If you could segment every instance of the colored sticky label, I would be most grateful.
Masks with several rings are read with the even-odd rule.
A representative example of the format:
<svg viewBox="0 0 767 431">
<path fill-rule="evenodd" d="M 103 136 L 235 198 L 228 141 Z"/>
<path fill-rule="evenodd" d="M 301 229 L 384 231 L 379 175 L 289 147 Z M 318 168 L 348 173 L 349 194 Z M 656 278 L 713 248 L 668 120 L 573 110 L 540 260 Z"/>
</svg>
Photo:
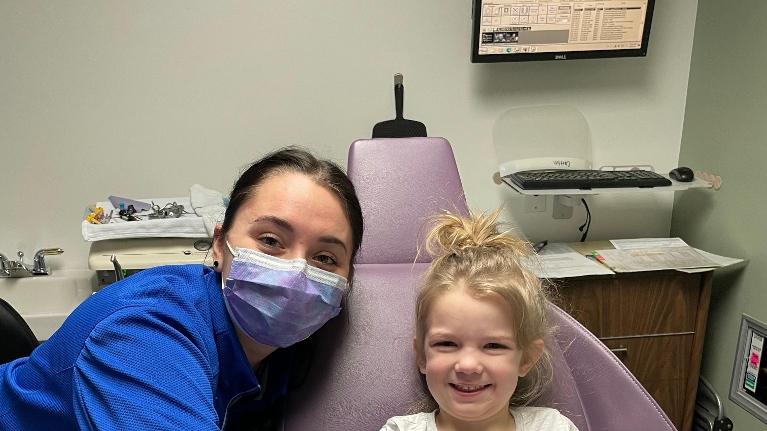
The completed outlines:
<svg viewBox="0 0 767 431">
<path fill-rule="evenodd" d="M 759 366 L 761 362 L 761 358 L 763 351 L 764 338 L 757 333 L 753 332 L 751 337 L 749 349 L 746 366 L 746 370 L 743 384 L 745 389 L 755 393 L 757 384 L 759 370 Z"/>
<path fill-rule="evenodd" d="M 744 388 L 752 392 L 756 392 L 756 376 L 750 373 L 746 373 L 744 381 Z"/>
</svg>

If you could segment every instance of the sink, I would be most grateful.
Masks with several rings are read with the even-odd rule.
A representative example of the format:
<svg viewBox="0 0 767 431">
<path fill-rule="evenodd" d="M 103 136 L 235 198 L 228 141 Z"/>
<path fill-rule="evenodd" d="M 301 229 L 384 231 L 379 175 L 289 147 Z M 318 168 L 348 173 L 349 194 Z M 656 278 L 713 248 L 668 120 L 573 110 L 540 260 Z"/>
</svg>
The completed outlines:
<svg viewBox="0 0 767 431">
<path fill-rule="evenodd" d="M 96 284 L 96 276 L 94 271 L 84 270 L 54 270 L 51 275 L 22 278 L 0 278 L 0 297 L 12 305 L 24 319 L 30 327 L 38 340 L 47 340 L 52 333 L 56 331 L 71 312 L 83 301 L 91 295 Z"/>
</svg>

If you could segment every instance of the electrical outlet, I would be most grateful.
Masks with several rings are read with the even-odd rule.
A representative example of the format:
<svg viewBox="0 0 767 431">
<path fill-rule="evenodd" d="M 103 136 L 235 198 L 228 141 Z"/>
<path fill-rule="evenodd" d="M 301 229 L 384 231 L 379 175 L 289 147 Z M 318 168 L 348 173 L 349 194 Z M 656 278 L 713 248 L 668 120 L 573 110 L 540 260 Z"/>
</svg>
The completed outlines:
<svg viewBox="0 0 767 431">
<path fill-rule="evenodd" d="M 542 196 L 538 195 L 539 196 L 526 196 L 526 210 L 528 213 L 537 212 L 544 212 L 546 209 L 546 196 Z"/>
<path fill-rule="evenodd" d="M 560 195 L 556 195 L 553 199 L 553 211 L 552 215 L 554 219 L 568 219 L 572 218 L 573 214 L 573 210 L 574 200 L 571 196 Z"/>
</svg>

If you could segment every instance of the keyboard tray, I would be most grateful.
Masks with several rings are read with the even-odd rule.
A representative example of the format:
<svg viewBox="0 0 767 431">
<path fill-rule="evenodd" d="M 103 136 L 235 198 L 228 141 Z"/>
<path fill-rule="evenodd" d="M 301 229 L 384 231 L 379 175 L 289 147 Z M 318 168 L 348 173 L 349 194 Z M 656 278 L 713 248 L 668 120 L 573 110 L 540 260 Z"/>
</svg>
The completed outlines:
<svg viewBox="0 0 767 431">
<path fill-rule="evenodd" d="M 535 170 L 533 171 L 522 171 L 510 174 L 504 177 L 522 189 L 526 190 L 571 189 L 589 190 L 595 188 L 633 188 L 637 187 L 645 188 L 669 186 L 673 183 L 667 178 L 654 172 L 645 170 L 609 171 L 595 170 Z"/>
</svg>

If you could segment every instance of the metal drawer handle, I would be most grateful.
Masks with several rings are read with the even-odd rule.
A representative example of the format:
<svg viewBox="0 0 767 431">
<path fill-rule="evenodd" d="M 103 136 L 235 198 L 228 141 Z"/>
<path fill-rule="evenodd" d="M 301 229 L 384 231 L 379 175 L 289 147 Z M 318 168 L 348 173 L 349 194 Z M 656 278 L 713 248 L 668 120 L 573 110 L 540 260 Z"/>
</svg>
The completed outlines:
<svg viewBox="0 0 767 431">
<path fill-rule="evenodd" d="M 615 355 L 628 354 L 628 348 L 622 347 L 620 348 L 613 348 L 609 350 L 615 354 Z"/>
</svg>

